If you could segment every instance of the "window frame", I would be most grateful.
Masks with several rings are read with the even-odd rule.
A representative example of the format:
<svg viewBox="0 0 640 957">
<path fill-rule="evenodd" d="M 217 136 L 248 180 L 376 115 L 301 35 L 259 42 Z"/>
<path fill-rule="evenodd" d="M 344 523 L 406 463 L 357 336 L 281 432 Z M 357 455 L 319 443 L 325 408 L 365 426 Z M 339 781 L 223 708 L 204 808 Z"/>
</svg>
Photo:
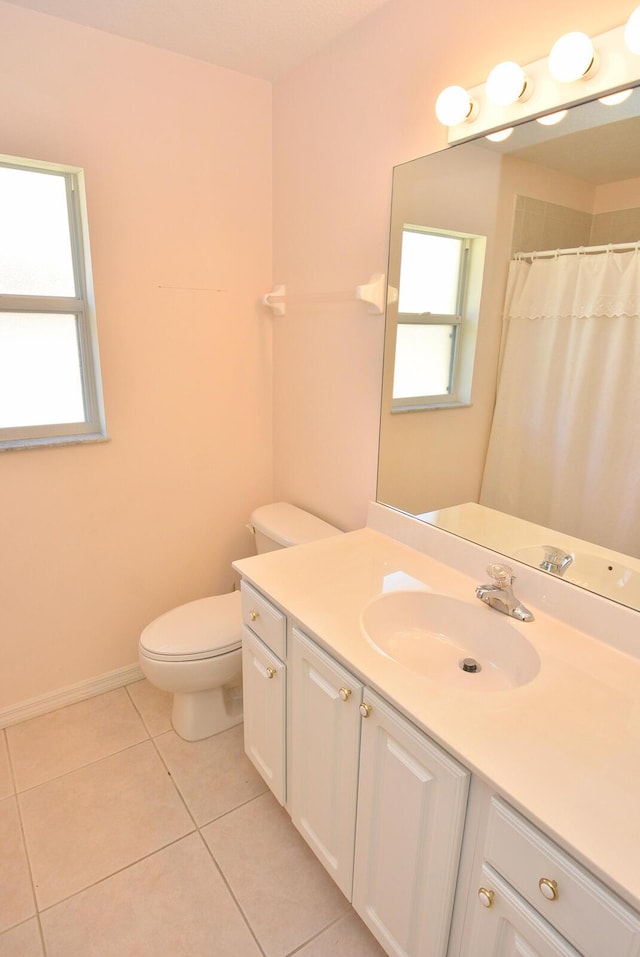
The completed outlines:
<svg viewBox="0 0 640 957">
<path fill-rule="evenodd" d="M 471 304 L 470 300 L 479 299 L 480 289 L 476 288 L 478 267 L 481 278 L 487 238 L 473 234 L 427 227 L 404 222 L 401 233 L 414 232 L 461 240 L 460 266 L 458 271 L 454 313 L 448 314 L 398 312 L 396 323 L 396 341 L 398 327 L 411 324 L 426 325 L 450 325 L 453 338 L 449 376 L 449 391 L 438 395 L 419 395 L 394 398 L 392 386 L 391 413 L 398 413 L 467 406 L 471 404 L 471 386 L 477 327 L 477 303 Z"/>
<path fill-rule="evenodd" d="M 80 371 L 85 415 L 83 421 L 40 425 L 0 427 L 0 451 L 16 448 L 26 448 L 106 440 L 106 433 L 97 332 L 95 304 L 91 265 L 84 174 L 82 168 L 8 156 L 0 154 L 0 168 L 9 168 L 61 176 L 65 183 L 75 295 L 70 297 L 15 294 L 0 294 L 0 313 L 73 315 L 76 320 Z"/>
</svg>

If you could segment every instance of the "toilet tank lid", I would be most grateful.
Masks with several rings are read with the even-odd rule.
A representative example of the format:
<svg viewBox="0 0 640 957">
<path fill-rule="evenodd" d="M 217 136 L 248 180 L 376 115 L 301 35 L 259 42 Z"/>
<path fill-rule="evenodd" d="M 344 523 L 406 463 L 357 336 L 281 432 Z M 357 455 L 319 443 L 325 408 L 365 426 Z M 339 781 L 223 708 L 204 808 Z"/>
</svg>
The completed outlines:
<svg viewBox="0 0 640 957">
<path fill-rule="evenodd" d="M 251 524 L 255 530 L 260 532 L 277 543 L 286 547 L 336 535 L 343 534 L 340 530 L 306 511 L 288 503 L 281 502 L 266 505 L 256 508 L 251 515 Z"/>
</svg>

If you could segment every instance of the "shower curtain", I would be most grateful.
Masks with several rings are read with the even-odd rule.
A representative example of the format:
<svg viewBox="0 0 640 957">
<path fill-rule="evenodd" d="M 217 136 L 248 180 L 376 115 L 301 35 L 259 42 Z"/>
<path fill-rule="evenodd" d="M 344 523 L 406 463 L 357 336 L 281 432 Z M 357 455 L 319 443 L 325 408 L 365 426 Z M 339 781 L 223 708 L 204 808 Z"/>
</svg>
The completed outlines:
<svg viewBox="0 0 640 957">
<path fill-rule="evenodd" d="M 627 554 L 640 555 L 640 253 L 637 248 L 627 252 L 580 253 L 511 261 L 505 305 L 506 337 L 480 499 L 484 505 Z"/>
</svg>

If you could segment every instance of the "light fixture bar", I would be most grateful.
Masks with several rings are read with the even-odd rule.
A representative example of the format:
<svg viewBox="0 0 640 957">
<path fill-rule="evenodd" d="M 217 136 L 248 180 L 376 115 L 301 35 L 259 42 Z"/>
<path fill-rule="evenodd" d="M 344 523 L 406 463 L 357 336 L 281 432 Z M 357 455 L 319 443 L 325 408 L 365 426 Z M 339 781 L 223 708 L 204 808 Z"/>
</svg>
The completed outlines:
<svg viewBox="0 0 640 957">
<path fill-rule="evenodd" d="M 593 76 L 567 83 L 558 82 L 550 75 L 548 56 L 527 65 L 523 65 L 523 69 L 532 83 L 533 91 L 530 99 L 505 106 L 498 106 L 490 101 L 486 92 L 486 84 L 471 88 L 467 91 L 479 105 L 479 115 L 474 121 L 449 127 L 448 140 L 450 144 L 458 143 L 525 120 L 558 111 L 561 107 L 570 106 L 640 83 L 640 56 L 629 51 L 625 44 L 625 24 L 593 38 L 593 46 L 599 58 L 599 68 Z"/>
</svg>

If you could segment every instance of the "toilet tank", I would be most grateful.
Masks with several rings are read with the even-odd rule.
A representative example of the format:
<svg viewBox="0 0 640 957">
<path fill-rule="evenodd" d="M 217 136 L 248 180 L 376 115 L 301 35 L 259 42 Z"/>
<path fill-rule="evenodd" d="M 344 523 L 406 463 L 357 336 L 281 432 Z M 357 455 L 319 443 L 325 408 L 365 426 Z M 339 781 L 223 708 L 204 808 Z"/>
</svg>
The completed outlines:
<svg viewBox="0 0 640 957">
<path fill-rule="evenodd" d="M 249 527 L 255 535 L 257 554 L 295 545 L 302 544 L 340 534 L 340 530 L 306 511 L 287 503 L 273 503 L 256 508 L 251 515 Z"/>
</svg>

